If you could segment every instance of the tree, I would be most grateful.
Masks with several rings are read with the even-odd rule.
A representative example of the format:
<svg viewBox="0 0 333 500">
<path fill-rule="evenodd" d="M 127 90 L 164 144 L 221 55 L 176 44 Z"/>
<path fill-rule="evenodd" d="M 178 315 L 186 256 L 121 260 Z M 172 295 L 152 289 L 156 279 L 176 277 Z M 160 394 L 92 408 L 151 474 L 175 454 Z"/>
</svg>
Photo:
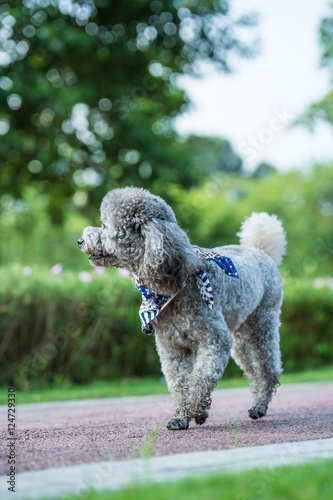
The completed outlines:
<svg viewBox="0 0 333 500">
<path fill-rule="evenodd" d="M 298 123 L 302 123 L 312 128 L 315 122 L 319 119 L 323 120 L 333 125 L 333 88 L 325 97 L 318 102 L 311 105 L 306 112 L 302 115 L 298 121 Z M 333 76 L 333 15 L 323 19 L 319 31 L 322 50 L 321 65 L 324 67 L 330 68 Z M 333 4 L 330 5 L 333 12 Z"/>
<path fill-rule="evenodd" d="M 260 178 L 267 177 L 273 174 L 278 172 L 276 167 L 266 162 L 262 162 L 257 165 L 257 166 L 252 175 L 253 178 Z"/>
<path fill-rule="evenodd" d="M 206 178 L 219 172 L 226 172 L 236 174 L 242 173 L 242 160 L 234 151 L 229 141 L 218 137 L 202 137 L 193 135 L 188 137 L 184 144 L 190 158 L 191 173 L 195 174 L 196 179 L 201 182 Z"/>
<path fill-rule="evenodd" d="M 202 61 L 209 61 L 223 71 L 230 71 L 230 57 L 249 57 L 255 52 L 255 45 L 241 43 L 240 29 L 254 26 L 256 20 L 250 14 L 234 21 L 229 14 L 228 2 L 208 0 L 129 1 L 103 0 L 14 0 L 0 8 L 0 85 L 2 96 L 0 107 L 0 132 L 1 192 L 20 197 L 26 184 L 34 182 L 39 192 L 47 194 L 50 200 L 50 211 L 55 222 L 61 222 L 64 200 L 73 195 L 75 204 L 82 207 L 89 201 L 98 204 L 106 190 L 126 184 L 149 186 L 161 191 L 168 182 L 176 182 L 186 187 L 195 183 L 197 178 L 191 167 L 189 148 L 178 140 L 171 121 L 187 102 L 185 94 L 176 86 L 176 75 L 187 72 L 199 72 Z"/>
</svg>

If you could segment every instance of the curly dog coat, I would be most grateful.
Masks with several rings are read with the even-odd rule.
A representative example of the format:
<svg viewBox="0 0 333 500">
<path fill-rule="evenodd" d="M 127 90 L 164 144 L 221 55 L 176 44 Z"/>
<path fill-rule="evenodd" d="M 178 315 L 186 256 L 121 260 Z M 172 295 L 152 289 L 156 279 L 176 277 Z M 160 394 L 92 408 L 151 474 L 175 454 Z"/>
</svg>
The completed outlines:
<svg viewBox="0 0 333 500">
<path fill-rule="evenodd" d="M 146 334 L 153 330 L 150 323 L 154 323 L 156 345 L 165 377 L 174 402 L 174 418 L 169 421 L 167 428 L 174 430 L 187 429 L 192 418 L 199 425 L 206 421 L 211 403 L 211 393 L 222 375 L 231 354 L 251 382 L 253 405 L 248 414 L 253 420 L 264 416 L 282 371 L 279 344 L 279 317 L 283 294 L 280 275 L 277 267 L 285 253 L 286 239 L 281 223 L 276 216 L 263 213 L 255 213 L 243 223 L 240 233 L 240 245 L 223 246 L 210 250 L 191 245 L 188 236 L 178 225 L 174 213 L 164 200 L 141 188 L 127 187 L 109 192 L 104 198 L 101 205 L 102 228 L 86 227 L 78 243 L 81 250 L 89 256 L 90 263 L 95 266 L 126 268 L 146 301 L 156 303 L 155 312 L 150 316 L 145 303 L 139 311 Z"/>
</svg>

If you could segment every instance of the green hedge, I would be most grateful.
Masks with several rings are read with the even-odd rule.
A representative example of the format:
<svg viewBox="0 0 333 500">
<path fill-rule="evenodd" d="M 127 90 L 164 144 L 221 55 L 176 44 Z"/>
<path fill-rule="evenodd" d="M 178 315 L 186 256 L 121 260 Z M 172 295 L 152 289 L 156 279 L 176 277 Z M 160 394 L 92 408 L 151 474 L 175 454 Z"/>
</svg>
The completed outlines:
<svg viewBox="0 0 333 500">
<path fill-rule="evenodd" d="M 47 270 L 34 269 L 31 275 L 23 275 L 21 267 L 15 266 L 9 269 L 0 269 L 0 342 L 1 370 L 0 381 L 2 385 L 13 383 L 19 388 L 46 386 L 59 380 L 69 380 L 76 383 L 85 383 L 97 379 L 111 379 L 128 376 L 161 375 L 160 366 L 153 337 L 141 334 L 138 312 L 141 298 L 129 280 L 121 276 L 116 269 L 108 270 L 101 276 L 89 270 L 90 282 L 81 281 L 76 273 L 65 271 L 55 276 Z M 314 287 L 312 282 L 288 280 L 285 285 L 285 297 L 282 316 L 281 343 L 285 372 L 321 367 L 332 363 L 333 341 L 331 318 L 333 307 L 333 290 L 326 286 L 319 289 Z M 225 376 L 241 373 L 235 364 L 230 362 Z"/>
<path fill-rule="evenodd" d="M 301 280 L 287 280 L 284 286 L 285 295 L 282 309 L 281 342 L 282 358 L 285 371 L 300 371 L 313 368 L 320 368 L 324 366 L 333 366 L 333 327 L 332 323 L 333 299 L 332 278 L 305 282 Z M 319 288 L 314 287 L 318 283 Z"/>
<path fill-rule="evenodd" d="M 55 277 L 48 271 L 34 270 L 30 276 L 23 276 L 20 268 L 16 267 L 10 270 L 0 271 L 1 290 L 0 295 L 0 318 L 2 367 L 1 382 L 12 380 L 19 386 L 25 386 L 27 381 L 31 385 L 47 384 L 59 377 L 82 383 L 98 378 L 102 379 L 115 378 L 119 376 L 141 375 L 159 373 L 158 364 L 154 350 L 154 339 L 141 334 L 137 310 L 140 304 L 140 295 L 134 290 L 130 281 L 120 276 L 116 269 L 110 270 L 103 276 L 99 276 L 90 271 L 91 283 L 81 282 L 76 273 L 65 271 Z"/>
</svg>

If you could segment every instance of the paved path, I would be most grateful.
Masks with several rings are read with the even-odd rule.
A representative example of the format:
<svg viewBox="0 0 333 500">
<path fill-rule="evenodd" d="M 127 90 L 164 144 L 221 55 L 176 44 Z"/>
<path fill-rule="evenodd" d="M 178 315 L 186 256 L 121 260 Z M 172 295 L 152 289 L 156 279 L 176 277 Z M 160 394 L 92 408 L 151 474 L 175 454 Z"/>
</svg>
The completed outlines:
<svg viewBox="0 0 333 500">
<path fill-rule="evenodd" d="M 214 392 L 210 417 L 202 427 L 191 423 L 188 431 L 168 431 L 165 426 L 172 413 L 172 404 L 170 396 L 151 396 L 132 398 L 121 398 L 28 405 L 19 405 L 17 416 L 18 428 L 16 446 L 18 472 L 96 462 L 126 460 L 140 458 L 144 453 L 158 456 L 212 450 L 218 450 L 268 444 L 328 438 L 333 437 L 333 383 L 285 385 L 279 388 L 270 406 L 267 416 L 257 421 L 252 420 L 246 415 L 250 404 L 250 395 L 248 389 L 237 389 L 221 390 Z M 4 443 L 8 436 L 7 430 L 6 407 L 0 407 L 0 442 Z M 2 445 L 0 456 L 0 473 L 8 473 L 7 452 Z"/>
<path fill-rule="evenodd" d="M 175 471 L 179 469 L 179 475 L 189 474 L 198 459 L 203 472 L 206 462 L 216 466 L 230 462 L 234 464 L 241 463 L 260 467 L 268 462 L 262 445 L 283 444 L 282 450 L 291 450 L 292 442 L 298 447 L 300 441 L 309 441 L 301 451 L 294 452 L 303 460 L 315 456 L 333 456 L 332 440 L 333 436 L 333 382 L 314 384 L 298 384 L 281 386 L 274 397 L 266 417 L 256 421 L 251 420 L 246 414 L 250 404 L 250 394 L 248 389 L 230 389 L 215 391 L 209 419 L 202 427 L 191 423 L 188 431 L 169 431 L 164 427 L 172 414 L 171 396 L 151 396 L 33 404 L 18 406 L 17 415 L 16 465 L 19 472 L 17 480 L 19 494 L 15 498 L 24 498 L 23 494 L 29 494 L 23 484 L 35 485 L 29 489 L 31 496 L 36 492 L 35 487 L 39 481 L 40 486 L 36 494 L 48 496 L 61 492 L 62 484 L 66 491 L 72 491 L 92 469 L 101 485 L 107 488 L 114 474 L 109 470 L 117 471 L 121 484 L 125 484 L 124 478 L 130 479 L 128 467 L 134 467 L 133 474 L 142 479 L 143 462 L 140 457 L 151 456 L 150 462 L 158 477 L 166 479 L 163 469 L 173 479 L 178 477 Z M 1 406 L 0 411 L 0 443 L 5 443 L 8 437 L 7 426 L 7 407 Z M 6 474 L 8 469 L 6 446 L 1 446 L 0 457 L 0 473 Z M 310 452 L 312 439 L 319 448 L 312 456 Z M 3 475 L 0 486 L 1 498 L 5 488 Z M 68 490 L 71 474 L 73 473 L 72 490 Z M 52 481 L 51 477 L 63 478 L 62 482 Z M 274 457 L 275 449 L 265 448 Z M 274 459 L 271 464 L 282 463 Z M 57 490 L 51 488 L 58 483 Z M 117 487 L 117 480 L 112 487 Z"/>
</svg>

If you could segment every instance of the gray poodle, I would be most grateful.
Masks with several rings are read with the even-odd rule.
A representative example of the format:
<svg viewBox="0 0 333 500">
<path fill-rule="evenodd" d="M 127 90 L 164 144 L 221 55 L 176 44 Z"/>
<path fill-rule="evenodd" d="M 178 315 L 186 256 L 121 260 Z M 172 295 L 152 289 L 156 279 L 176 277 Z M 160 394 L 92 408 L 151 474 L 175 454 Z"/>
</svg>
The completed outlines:
<svg viewBox="0 0 333 500">
<path fill-rule="evenodd" d="M 109 192 L 104 198 L 101 205 L 102 228 L 86 227 L 78 243 L 81 250 L 89 256 L 90 263 L 95 266 L 127 268 L 143 299 L 139 313 L 143 333 L 152 334 L 154 326 L 157 349 L 166 380 L 174 401 L 174 418 L 169 421 L 167 428 L 174 430 L 187 429 L 192 418 L 199 425 L 206 421 L 211 403 L 211 393 L 223 374 L 231 354 L 251 382 L 253 405 L 248 414 L 254 420 L 264 416 L 282 371 L 279 344 L 279 317 L 283 294 L 278 266 L 285 252 L 286 240 L 281 223 L 276 216 L 263 213 L 255 213 L 243 223 L 239 236 L 241 244 L 205 249 L 191 245 L 188 236 L 178 225 L 174 213 L 164 200 L 141 188 L 127 187 Z"/>
</svg>

